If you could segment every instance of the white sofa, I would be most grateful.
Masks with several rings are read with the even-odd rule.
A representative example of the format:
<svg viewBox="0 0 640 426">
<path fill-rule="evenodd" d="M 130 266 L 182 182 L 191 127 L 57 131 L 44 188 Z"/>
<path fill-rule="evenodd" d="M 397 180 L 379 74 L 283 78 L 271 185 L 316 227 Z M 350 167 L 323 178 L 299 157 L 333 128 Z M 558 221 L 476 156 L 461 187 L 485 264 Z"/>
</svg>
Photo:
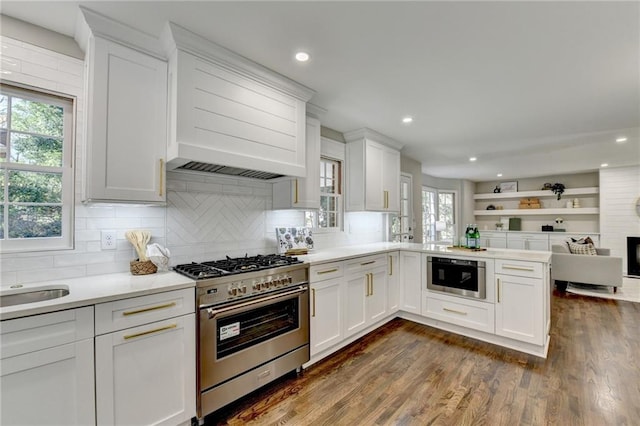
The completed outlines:
<svg viewBox="0 0 640 426">
<path fill-rule="evenodd" d="M 567 283 L 573 283 L 588 284 L 613 287 L 613 291 L 616 292 L 618 287 L 622 287 L 622 258 L 609 256 L 611 250 L 604 248 L 596 248 L 598 256 L 577 254 L 572 254 L 567 245 L 557 245 L 552 245 L 551 276 L 554 281 L 557 288 L 562 291 L 566 290 Z"/>
</svg>

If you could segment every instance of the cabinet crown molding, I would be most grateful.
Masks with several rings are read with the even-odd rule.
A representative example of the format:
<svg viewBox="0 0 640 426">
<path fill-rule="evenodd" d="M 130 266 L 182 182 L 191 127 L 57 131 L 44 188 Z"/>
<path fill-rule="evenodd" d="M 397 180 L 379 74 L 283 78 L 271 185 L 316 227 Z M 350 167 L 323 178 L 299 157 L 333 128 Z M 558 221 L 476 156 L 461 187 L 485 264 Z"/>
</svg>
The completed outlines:
<svg viewBox="0 0 640 426">
<path fill-rule="evenodd" d="M 82 50 L 86 53 L 89 40 L 91 35 L 105 38 L 143 52 L 158 59 L 167 60 L 159 40 L 152 36 L 127 25 L 114 20 L 85 7 L 79 5 L 79 10 L 77 18 L 74 38 Z"/>
<path fill-rule="evenodd" d="M 178 49 L 239 74 L 256 82 L 280 91 L 306 102 L 314 95 L 315 91 L 257 63 L 207 39 L 184 28 L 172 22 L 167 22 L 160 38 L 166 57 L 172 57 L 174 53 Z"/>
<path fill-rule="evenodd" d="M 365 127 L 365 128 L 355 130 L 344 133 L 344 138 L 347 143 L 363 139 L 368 139 L 399 150 L 405 145 L 387 136 L 373 130 Z"/>
</svg>

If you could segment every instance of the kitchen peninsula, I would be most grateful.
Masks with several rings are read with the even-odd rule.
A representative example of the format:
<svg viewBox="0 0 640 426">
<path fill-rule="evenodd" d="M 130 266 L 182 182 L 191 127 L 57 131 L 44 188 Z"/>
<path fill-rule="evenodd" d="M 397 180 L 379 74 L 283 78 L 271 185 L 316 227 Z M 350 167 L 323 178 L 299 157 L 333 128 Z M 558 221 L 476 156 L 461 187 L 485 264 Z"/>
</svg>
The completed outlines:
<svg viewBox="0 0 640 426">
<path fill-rule="evenodd" d="M 299 258 L 310 264 L 311 308 L 311 363 L 318 361 L 359 338 L 397 316 L 416 322 L 542 357 L 546 357 L 549 343 L 550 315 L 550 252 L 525 250 L 489 249 L 482 251 L 464 251 L 442 245 L 406 243 L 377 243 L 358 246 L 350 246 L 318 251 Z M 435 257 L 484 263 L 484 298 L 473 298 L 427 289 L 429 274 L 427 265 L 428 257 Z"/>
</svg>

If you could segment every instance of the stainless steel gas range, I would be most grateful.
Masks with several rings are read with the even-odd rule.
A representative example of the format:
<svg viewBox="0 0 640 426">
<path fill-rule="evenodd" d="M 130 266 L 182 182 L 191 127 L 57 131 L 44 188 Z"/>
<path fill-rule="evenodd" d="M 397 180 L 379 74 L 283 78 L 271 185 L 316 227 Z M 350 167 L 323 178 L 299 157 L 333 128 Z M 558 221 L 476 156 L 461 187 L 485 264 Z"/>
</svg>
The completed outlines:
<svg viewBox="0 0 640 426">
<path fill-rule="evenodd" d="M 198 417 L 203 417 L 283 375 L 293 370 L 298 370 L 309 358 L 309 308 L 308 267 L 296 258 L 278 255 L 232 258 L 216 261 L 178 265 L 174 267 L 175 271 L 197 280 L 196 294 L 199 311 L 197 328 L 199 337 L 197 341 L 198 395 Z"/>
</svg>

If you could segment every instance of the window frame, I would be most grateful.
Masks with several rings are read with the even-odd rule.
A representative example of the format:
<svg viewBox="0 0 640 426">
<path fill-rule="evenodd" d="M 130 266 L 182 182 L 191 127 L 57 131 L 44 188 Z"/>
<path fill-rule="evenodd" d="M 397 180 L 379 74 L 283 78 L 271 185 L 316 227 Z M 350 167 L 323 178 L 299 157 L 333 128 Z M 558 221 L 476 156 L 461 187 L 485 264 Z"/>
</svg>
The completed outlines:
<svg viewBox="0 0 640 426">
<path fill-rule="evenodd" d="M 5 238 L 0 239 L 0 253 L 27 252 L 57 250 L 68 250 L 74 248 L 74 216 L 75 194 L 75 172 L 74 168 L 75 148 L 75 136 L 77 109 L 77 99 L 73 96 L 0 79 L 0 90 L 2 94 L 33 101 L 46 103 L 62 107 L 63 111 L 62 163 L 60 167 L 42 166 L 9 162 L 9 154 L 6 161 L 0 162 L 0 171 L 4 176 L 4 185 L 0 190 L 4 191 L 4 197 L 2 202 L 4 214 L 0 218 L 3 222 Z M 12 239 L 8 238 L 8 208 L 10 204 L 8 198 L 8 173 L 14 170 L 32 172 L 50 172 L 61 173 L 62 177 L 61 212 L 61 237 L 37 237 Z M 11 129 L 7 127 L 7 142 L 10 138 Z"/>
<path fill-rule="evenodd" d="M 344 162 L 340 159 L 329 157 L 331 156 L 321 155 L 320 162 L 320 168 L 323 168 L 323 162 L 329 162 L 338 164 L 338 181 L 336 186 L 337 192 L 328 194 L 320 191 L 319 196 L 320 197 L 319 202 L 321 206 L 321 200 L 323 196 L 328 196 L 334 198 L 336 203 L 336 218 L 337 226 L 333 227 L 319 227 L 319 209 L 315 211 L 305 211 L 305 224 L 306 226 L 309 215 L 313 224 L 313 233 L 328 233 L 339 232 L 343 230 L 344 216 L 343 187 L 344 183 Z M 322 185 L 322 176 L 319 179 L 319 184 Z"/>
<path fill-rule="evenodd" d="M 457 190 L 441 189 L 431 187 L 423 185 L 422 190 L 421 204 L 423 229 L 423 243 L 449 243 L 456 244 L 457 232 L 457 217 L 459 209 L 459 193 Z M 436 239 L 427 240 L 427 233 L 428 227 L 425 219 L 424 200 L 424 192 L 429 192 L 435 194 L 435 210 L 434 215 L 436 220 L 433 224 L 433 228 L 435 228 L 435 222 L 439 221 L 440 217 L 440 201 L 439 203 L 440 194 L 453 194 L 453 204 L 452 221 L 450 225 L 450 230 L 452 234 L 451 239 L 443 239 L 441 235 L 442 231 L 435 229 Z"/>
</svg>

